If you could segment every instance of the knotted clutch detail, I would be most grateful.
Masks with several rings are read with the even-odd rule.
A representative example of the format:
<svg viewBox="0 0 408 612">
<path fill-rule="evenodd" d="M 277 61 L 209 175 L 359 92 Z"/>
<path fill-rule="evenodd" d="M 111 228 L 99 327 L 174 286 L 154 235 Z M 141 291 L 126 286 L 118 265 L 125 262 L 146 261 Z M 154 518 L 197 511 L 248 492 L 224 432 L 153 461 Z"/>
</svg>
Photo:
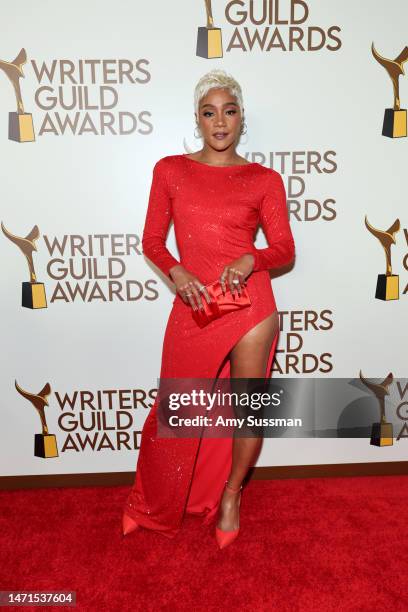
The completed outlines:
<svg viewBox="0 0 408 612">
<path fill-rule="evenodd" d="M 251 302 L 246 286 L 241 286 L 241 296 L 235 292 L 231 293 L 228 283 L 226 283 L 226 292 L 224 296 L 220 282 L 217 278 L 217 280 L 205 286 L 206 287 L 211 299 L 210 305 L 201 291 L 200 293 L 201 301 L 203 305 L 203 309 L 192 310 L 192 316 L 201 329 L 212 321 L 219 318 L 224 315 L 249 306 Z"/>
</svg>

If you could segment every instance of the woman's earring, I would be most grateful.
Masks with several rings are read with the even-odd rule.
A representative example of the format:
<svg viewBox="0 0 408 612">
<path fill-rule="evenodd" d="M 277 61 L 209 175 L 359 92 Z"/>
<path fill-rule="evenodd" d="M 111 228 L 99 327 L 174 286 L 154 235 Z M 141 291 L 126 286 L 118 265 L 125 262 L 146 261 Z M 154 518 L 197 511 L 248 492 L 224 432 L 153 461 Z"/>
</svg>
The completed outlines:
<svg viewBox="0 0 408 612">
<path fill-rule="evenodd" d="M 201 134 L 200 129 L 197 123 L 194 130 L 194 137 L 197 138 L 201 138 Z M 198 134 L 200 135 L 196 135 L 196 131 L 197 127 L 200 133 Z"/>
<path fill-rule="evenodd" d="M 245 141 L 246 142 L 241 142 L 241 136 L 247 134 L 247 127 L 245 121 L 242 121 L 241 125 L 239 142 L 241 143 L 239 144 L 247 144 L 248 140 L 248 136 Z"/>
</svg>

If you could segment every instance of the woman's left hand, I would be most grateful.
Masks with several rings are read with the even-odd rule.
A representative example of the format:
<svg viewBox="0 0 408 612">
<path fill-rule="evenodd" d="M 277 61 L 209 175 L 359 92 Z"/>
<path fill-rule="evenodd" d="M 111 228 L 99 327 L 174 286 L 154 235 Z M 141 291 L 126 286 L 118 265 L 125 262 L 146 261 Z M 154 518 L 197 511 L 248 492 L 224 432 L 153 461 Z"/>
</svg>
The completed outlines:
<svg viewBox="0 0 408 612">
<path fill-rule="evenodd" d="M 220 281 L 224 295 L 226 291 L 226 284 L 229 285 L 232 295 L 235 289 L 239 295 L 241 294 L 242 286 L 246 285 L 246 279 L 251 273 L 253 269 L 255 259 L 253 254 L 248 253 L 232 261 L 226 265 L 220 277 Z"/>
</svg>

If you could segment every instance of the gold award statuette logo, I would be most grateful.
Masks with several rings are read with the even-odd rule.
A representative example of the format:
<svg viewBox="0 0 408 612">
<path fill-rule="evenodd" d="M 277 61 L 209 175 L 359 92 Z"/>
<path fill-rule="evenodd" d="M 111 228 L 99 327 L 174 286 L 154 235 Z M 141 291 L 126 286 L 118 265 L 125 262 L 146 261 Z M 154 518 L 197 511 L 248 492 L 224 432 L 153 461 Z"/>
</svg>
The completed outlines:
<svg viewBox="0 0 408 612">
<path fill-rule="evenodd" d="M 221 29 L 214 27 L 211 5 L 211 0 L 205 0 L 205 4 L 207 19 L 207 27 L 198 27 L 196 51 L 196 55 L 205 58 L 218 58 L 223 57 Z"/>
<path fill-rule="evenodd" d="M 380 383 L 374 383 L 363 377 L 360 369 L 360 378 L 364 385 L 373 392 L 379 402 L 380 410 L 380 422 L 376 422 L 372 424 L 372 429 L 370 443 L 371 445 L 384 446 L 393 445 L 393 428 L 392 424 L 385 421 L 385 395 L 389 395 L 388 389 L 393 380 L 393 374 L 390 372 L 386 378 Z"/>
<path fill-rule="evenodd" d="M 385 109 L 383 125 L 382 135 L 392 138 L 407 137 L 407 109 L 400 109 L 399 82 L 399 76 L 405 74 L 403 65 L 408 59 L 408 49 L 407 45 L 393 61 L 380 55 L 376 50 L 373 42 L 371 49 L 374 57 L 386 70 L 391 79 L 393 85 L 394 99 L 394 107 Z"/>
<path fill-rule="evenodd" d="M 23 104 L 19 81 L 24 75 L 22 67 L 27 61 L 27 53 L 23 47 L 15 59 L 9 62 L 0 59 L 0 69 L 3 70 L 11 82 L 15 92 L 17 104 L 17 112 L 9 112 L 9 139 L 18 142 L 33 142 L 35 139 L 32 115 L 29 113 L 25 113 Z"/>
<path fill-rule="evenodd" d="M 50 434 L 47 426 L 44 407 L 49 405 L 48 400 L 51 390 L 50 384 L 46 383 L 41 391 L 37 394 L 31 393 L 21 388 L 15 380 L 15 386 L 18 392 L 26 399 L 31 402 L 39 414 L 42 426 L 42 434 L 35 434 L 34 445 L 34 455 L 43 458 L 59 457 L 56 438 L 55 434 Z"/>
<path fill-rule="evenodd" d="M 399 279 L 398 275 L 392 274 L 391 257 L 391 245 L 396 243 L 395 235 L 400 229 L 400 222 L 397 218 L 392 225 L 385 231 L 374 228 L 369 222 L 366 214 L 365 219 L 365 224 L 368 230 L 379 240 L 385 251 L 386 263 L 386 274 L 378 274 L 375 298 L 383 300 L 390 300 L 399 299 Z"/>
<path fill-rule="evenodd" d="M 44 284 L 37 281 L 34 269 L 32 252 L 37 250 L 35 242 L 40 236 L 39 228 L 36 224 L 26 237 L 20 237 L 13 234 L 7 230 L 1 221 L 2 231 L 9 240 L 17 245 L 26 257 L 29 269 L 30 281 L 22 283 L 22 306 L 28 308 L 33 309 L 46 308 L 47 304 Z"/>
</svg>

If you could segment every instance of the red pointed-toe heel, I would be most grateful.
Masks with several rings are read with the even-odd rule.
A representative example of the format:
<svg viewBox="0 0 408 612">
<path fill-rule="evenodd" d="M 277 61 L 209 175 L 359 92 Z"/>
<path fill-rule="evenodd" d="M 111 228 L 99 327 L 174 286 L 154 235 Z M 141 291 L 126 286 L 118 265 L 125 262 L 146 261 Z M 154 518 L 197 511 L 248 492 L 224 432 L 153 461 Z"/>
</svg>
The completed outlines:
<svg viewBox="0 0 408 612">
<path fill-rule="evenodd" d="M 215 531 L 216 540 L 218 545 L 221 550 L 233 542 L 237 537 L 239 533 L 239 526 L 236 530 L 224 531 L 220 529 L 220 528 L 216 526 Z M 242 490 L 242 485 L 237 489 L 230 486 L 227 480 L 224 487 L 228 489 L 232 492 L 237 493 Z M 241 496 L 239 500 L 239 504 L 240 506 Z"/>
<path fill-rule="evenodd" d="M 133 519 L 128 515 L 124 512 L 122 519 L 122 526 L 123 534 L 124 536 L 134 531 L 139 528 L 139 524 Z"/>
</svg>

